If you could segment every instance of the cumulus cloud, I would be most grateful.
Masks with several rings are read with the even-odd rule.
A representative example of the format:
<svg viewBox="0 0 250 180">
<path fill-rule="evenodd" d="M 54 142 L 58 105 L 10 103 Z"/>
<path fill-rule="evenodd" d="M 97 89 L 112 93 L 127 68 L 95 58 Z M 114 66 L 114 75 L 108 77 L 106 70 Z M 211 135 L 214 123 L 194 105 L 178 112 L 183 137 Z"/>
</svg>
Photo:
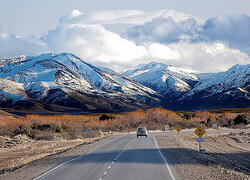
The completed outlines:
<svg viewBox="0 0 250 180">
<path fill-rule="evenodd" d="M 147 49 L 143 46 L 138 46 L 132 41 L 127 40 L 122 38 L 117 34 L 106 30 L 103 26 L 99 25 L 70 24 L 59 25 L 55 30 L 49 32 L 43 39 L 50 49 L 51 49 L 55 52 L 69 51 L 74 53 L 90 61 L 95 62 L 111 63 L 117 61 L 123 63 L 131 60 L 132 59 L 143 59 L 147 54 Z"/>
<path fill-rule="evenodd" d="M 168 46 L 172 49 L 179 52 L 180 57 L 180 61 L 176 61 L 172 63 L 181 66 L 188 67 L 195 70 L 202 72 L 217 72 L 224 71 L 236 64 L 250 64 L 250 60 L 249 55 L 239 50 L 230 48 L 227 45 L 220 42 L 216 42 L 206 43 L 208 42 L 190 43 L 184 42 L 182 43 L 174 43 Z"/>
<path fill-rule="evenodd" d="M 174 50 L 169 47 L 162 44 L 157 43 L 153 43 L 149 45 L 148 45 L 147 49 L 149 53 L 149 57 L 148 59 L 152 60 L 165 61 L 167 60 L 168 62 L 175 61 L 179 61 L 181 59 L 180 54 L 178 50 Z M 147 46 L 146 44 L 145 46 Z"/>
<path fill-rule="evenodd" d="M 219 16 L 211 18 L 204 22 L 197 20 L 197 18 L 188 18 L 181 20 L 176 20 L 171 17 L 160 17 L 152 19 L 152 21 L 143 24 L 128 28 L 127 33 L 127 37 L 136 41 L 139 43 L 147 41 L 153 41 L 160 42 L 166 44 L 187 41 L 191 43 L 202 42 L 213 42 L 218 41 L 223 42 L 227 44 L 232 48 L 239 49 L 249 54 L 250 54 L 250 16 L 242 14 L 238 14 L 236 15 L 229 15 Z"/>
<path fill-rule="evenodd" d="M 164 59 L 173 60 L 179 59 L 179 55 L 177 51 L 172 50 L 168 47 L 157 43 L 153 43 L 140 45 L 136 45 L 133 41 L 122 38 L 117 34 L 107 30 L 103 26 L 99 25 L 71 24 L 61 24 L 54 30 L 48 32 L 48 34 L 43 37 L 44 41 L 53 52 L 71 52 L 83 58 L 92 63 L 100 65 L 115 66 L 117 70 L 121 70 L 127 67 L 135 66 L 133 65 L 143 63 L 146 61 L 150 62 L 152 60 L 160 60 Z"/>
<path fill-rule="evenodd" d="M 154 41 L 164 43 L 171 43 L 184 40 L 193 39 L 195 35 L 199 34 L 200 26 L 195 19 L 188 19 L 184 21 L 179 21 L 181 22 L 175 21 L 172 17 L 162 18 L 164 17 L 159 17 L 154 19 L 150 22 L 148 22 L 142 25 L 135 26 L 131 28 L 128 29 L 127 33 L 128 37 L 138 42 L 139 43 L 147 41 Z"/>
<path fill-rule="evenodd" d="M 113 69 L 121 71 L 134 67 L 142 63 L 147 63 L 153 61 L 176 65 L 183 66 L 204 72 L 215 72 L 225 70 L 235 64 L 245 64 L 249 63 L 249 56 L 240 49 L 249 43 L 249 17 L 240 15 L 236 17 L 230 16 L 225 16 L 212 18 L 204 22 L 194 16 L 170 10 L 166 10 L 148 13 L 143 11 L 136 10 L 122 11 L 101 11 L 88 14 L 74 9 L 72 12 L 60 19 L 56 28 L 46 33 L 42 37 L 22 38 L 12 34 L 0 33 L 0 52 L 1 56 L 13 56 L 22 54 L 33 55 L 36 53 L 47 51 L 60 52 L 70 52 L 95 65 L 111 67 Z M 121 25 L 125 30 L 126 34 L 118 34 L 114 28 Z M 237 35 L 233 38 L 233 32 Z M 220 31 L 227 31 L 225 34 Z M 242 43 L 236 47 L 237 43 Z"/>
<path fill-rule="evenodd" d="M 237 15 L 219 16 L 207 20 L 204 25 L 202 34 L 212 40 L 223 40 L 227 41 L 247 43 L 250 44 L 250 17 L 246 15 L 242 14 Z"/>
<path fill-rule="evenodd" d="M 206 40 L 213 41 L 217 40 L 226 42 L 227 43 L 232 47 L 234 48 L 238 48 L 250 54 L 250 47 L 249 49 L 250 43 L 250 17 L 246 15 L 242 14 L 237 14 L 239 15 L 228 15 L 220 16 L 208 19 L 205 23 L 203 27 L 203 32 L 202 30 L 201 34 Z"/>
<path fill-rule="evenodd" d="M 34 55 L 39 54 L 37 53 L 45 52 L 48 50 L 45 44 L 38 39 L 33 37 L 25 38 L 20 37 L 16 35 L 4 32 L 0 32 L 0 55 L 3 59 L 3 57 L 17 56 L 25 54 Z"/>
<path fill-rule="evenodd" d="M 161 17 L 163 18 L 167 18 L 171 17 L 174 21 L 178 21 L 177 22 L 186 20 L 192 18 L 199 22 L 203 21 L 202 20 L 190 14 L 174 11 L 176 10 L 169 10 L 165 9 L 158 11 L 147 12 L 139 10 L 123 10 L 101 11 L 96 11 L 88 13 L 80 12 L 79 10 L 75 9 L 64 17 L 60 18 L 60 23 L 72 23 L 76 24 L 79 23 L 92 25 L 97 24 L 101 25 L 110 24 L 126 24 L 141 25 L 145 23 L 150 22 L 155 18 Z"/>
</svg>

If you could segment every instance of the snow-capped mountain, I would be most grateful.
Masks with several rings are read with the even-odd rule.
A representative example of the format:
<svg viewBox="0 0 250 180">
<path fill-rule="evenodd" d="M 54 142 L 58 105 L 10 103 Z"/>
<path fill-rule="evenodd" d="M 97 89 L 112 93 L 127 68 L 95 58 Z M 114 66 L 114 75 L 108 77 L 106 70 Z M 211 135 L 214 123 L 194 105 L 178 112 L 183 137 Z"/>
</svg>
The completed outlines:
<svg viewBox="0 0 250 180">
<path fill-rule="evenodd" d="M 154 63 L 144 64 L 133 70 L 127 71 L 123 75 L 150 88 L 151 88 L 166 98 L 165 107 L 177 110 L 187 109 L 185 110 L 202 109 L 208 109 L 230 107 L 250 107 L 250 96 L 249 92 L 250 86 L 250 65 L 236 65 L 229 69 L 228 71 L 219 73 L 203 73 L 199 74 L 183 68 L 176 67 L 161 63 Z"/>
<path fill-rule="evenodd" d="M 166 96 L 175 97 L 186 92 L 190 91 L 197 82 L 198 81 L 198 77 L 193 73 L 188 70 L 181 68 L 161 63 L 152 62 L 152 63 L 147 64 L 139 65 L 137 69 L 131 70 L 124 73 L 122 74 L 125 76 L 150 88 L 151 88 L 160 94 Z"/>
<path fill-rule="evenodd" d="M 250 65 L 235 65 L 226 72 L 216 73 L 197 74 L 193 71 L 182 68 L 160 63 L 153 62 L 148 64 L 144 64 L 133 70 L 120 74 L 106 67 L 96 67 L 69 53 L 54 54 L 50 53 L 34 57 L 4 59 L 0 65 L 0 107 L 19 109 L 27 109 L 29 113 L 35 111 L 35 109 L 41 109 L 45 112 L 58 111 L 104 112 L 109 112 L 130 111 L 139 108 L 144 108 L 160 106 L 174 110 L 183 110 L 206 109 L 222 108 L 245 107 L 250 107 Z"/>
<path fill-rule="evenodd" d="M 228 71 L 219 73 L 213 75 L 208 78 L 204 79 L 195 85 L 195 87 L 189 92 L 184 96 L 190 96 L 198 92 L 203 91 L 207 91 L 208 95 L 206 96 L 212 96 L 212 95 L 220 93 L 224 91 L 227 91 L 233 88 L 238 88 L 250 83 L 250 64 L 246 65 L 236 65 L 229 69 Z"/>
<path fill-rule="evenodd" d="M 140 107 L 152 106 L 156 105 L 160 102 L 159 97 L 153 90 L 130 80 L 122 75 L 107 72 L 89 64 L 73 54 L 67 53 L 63 53 L 54 55 L 50 53 L 51 54 L 45 54 L 35 57 L 28 57 L 23 60 L 6 63 L 0 67 L 0 85 L 6 83 L 14 84 L 12 88 L 16 88 L 17 92 L 10 90 L 4 85 L 0 86 L 2 103 L 4 99 L 9 99 L 12 105 L 19 100 L 30 100 L 46 104 L 57 104 L 65 106 L 72 106 L 86 110 L 95 109 L 109 109 L 111 112 L 113 109 L 120 110 L 131 110 Z M 113 108 L 114 105 L 117 108 Z M 15 97 L 14 99 L 10 97 Z"/>
<path fill-rule="evenodd" d="M 10 99 L 14 102 L 18 101 L 19 100 L 27 98 L 27 95 L 22 83 L 17 83 L 4 78 L 0 78 L 0 102 L 5 102 L 7 103 Z"/>
<path fill-rule="evenodd" d="M 236 65 L 224 72 L 214 74 L 208 78 L 203 79 L 195 85 L 193 89 L 182 96 L 178 101 L 180 105 L 185 104 L 192 108 L 192 107 L 209 108 L 221 108 L 230 107 L 228 108 L 235 107 L 250 107 L 250 64 L 246 65 Z"/>
</svg>

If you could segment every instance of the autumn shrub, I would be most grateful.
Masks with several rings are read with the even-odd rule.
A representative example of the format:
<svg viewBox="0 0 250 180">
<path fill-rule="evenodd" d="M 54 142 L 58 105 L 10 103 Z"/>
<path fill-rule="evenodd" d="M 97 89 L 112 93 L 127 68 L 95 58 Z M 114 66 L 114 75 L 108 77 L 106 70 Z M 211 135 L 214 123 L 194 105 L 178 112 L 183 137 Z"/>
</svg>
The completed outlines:
<svg viewBox="0 0 250 180">
<path fill-rule="evenodd" d="M 117 115 L 110 114 L 94 115 L 28 115 L 24 117 L 18 117 L 16 118 L 8 116 L 0 116 L 0 135 L 4 135 L 13 136 L 19 134 L 26 134 L 33 139 L 42 140 L 50 140 L 56 137 L 61 137 L 67 139 L 74 139 L 83 137 L 82 129 L 92 129 L 91 133 L 86 133 L 86 136 L 93 137 L 98 136 L 100 131 L 105 132 L 113 131 L 126 132 L 135 130 L 140 126 L 146 127 L 150 130 L 154 130 L 159 129 L 164 130 L 164 126 L 168 124 L 170 129 L 175 129 L 178 124 L 182 128 L 195 128 L 199 125 L 211 127 L 213 123 L 217 123 L 220 126 L 224 126 L 229 127 L 234 126 L 240 123 L 244 125 L 249 123 L 250 114 L 246 113 L 239 115 L 231 112 L 213 113 L 207 111 L 185 112 L 175 112 L 161 108 L 152 108 L 145 110 L 139 110 L 132 112 L 124 113 Z M 110 117 L 100 118 L 100 117 L 106 115 Z"/>
<path fill-rule="evenodd" d="M 7 135 L 8 136 L 14 136 L 17 131 L 21 125 L 25 126 L 29 126 L 29 122 L 26 121 L 23 117 L 17 118 L 16 118 L 9 116 L 0 116 L 0 135 L 3 136 Z"/>
</svg>

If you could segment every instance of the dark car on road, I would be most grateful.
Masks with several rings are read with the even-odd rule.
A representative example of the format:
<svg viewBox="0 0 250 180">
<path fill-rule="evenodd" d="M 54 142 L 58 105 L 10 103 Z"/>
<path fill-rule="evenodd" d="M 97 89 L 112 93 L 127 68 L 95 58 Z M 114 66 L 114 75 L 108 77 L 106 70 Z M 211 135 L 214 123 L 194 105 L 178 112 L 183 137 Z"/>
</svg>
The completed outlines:
<svg viewBox="0 0 250 180">
<path fill-rule="evenodd" d="M 146 136 L 147 138 L 147 129 L 144 127 L 139 127 L 137 130 L 137 139 L 138 137 L 139 136 Z"/>
</svg>

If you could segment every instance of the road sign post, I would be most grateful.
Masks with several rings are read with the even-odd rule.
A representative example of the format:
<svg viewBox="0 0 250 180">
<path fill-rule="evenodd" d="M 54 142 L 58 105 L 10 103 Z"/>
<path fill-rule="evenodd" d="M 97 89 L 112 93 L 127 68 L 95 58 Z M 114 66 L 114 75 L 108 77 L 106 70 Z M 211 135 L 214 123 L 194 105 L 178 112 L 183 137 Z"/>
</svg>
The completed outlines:
<svg viewBox="0 0 250 180">
<path fill-rule="evenodd" d="M 168 131 L 169 129 L 169 125 L 165 125 L 165 131 Z"/>
<path fill-rule="evenodd" d="M 201 146 L 201 142 L 204 142 L 204 138 L 201 137 L 205 134 L 206 131 L 200 126 L 199 125 L 195 131 L 194 131 L 197 136 L 198 136 L 200 137 L 195 140 L 198 141 L 198 148 L 200 152 L 202 147 Z"/>
<path fill-rule="evenodd" d="M 176 128 L 176 129 L 178 133 L 178 135 L 181 130 L 180 126 L 178 125 Z"/>
<path fill-rule="evenodd" d="M 83 130 L 84 142 L 85 144 L 86 138 L 86 132 L 91 132 L 91 130 L 89 129 L 83 129 L 82 132 Z"/>
<path fill-rule="evenodd" d="M 212 124 L 212 127 L 215 129 L 217 129 L 217 124 Z"/>
</svg>

